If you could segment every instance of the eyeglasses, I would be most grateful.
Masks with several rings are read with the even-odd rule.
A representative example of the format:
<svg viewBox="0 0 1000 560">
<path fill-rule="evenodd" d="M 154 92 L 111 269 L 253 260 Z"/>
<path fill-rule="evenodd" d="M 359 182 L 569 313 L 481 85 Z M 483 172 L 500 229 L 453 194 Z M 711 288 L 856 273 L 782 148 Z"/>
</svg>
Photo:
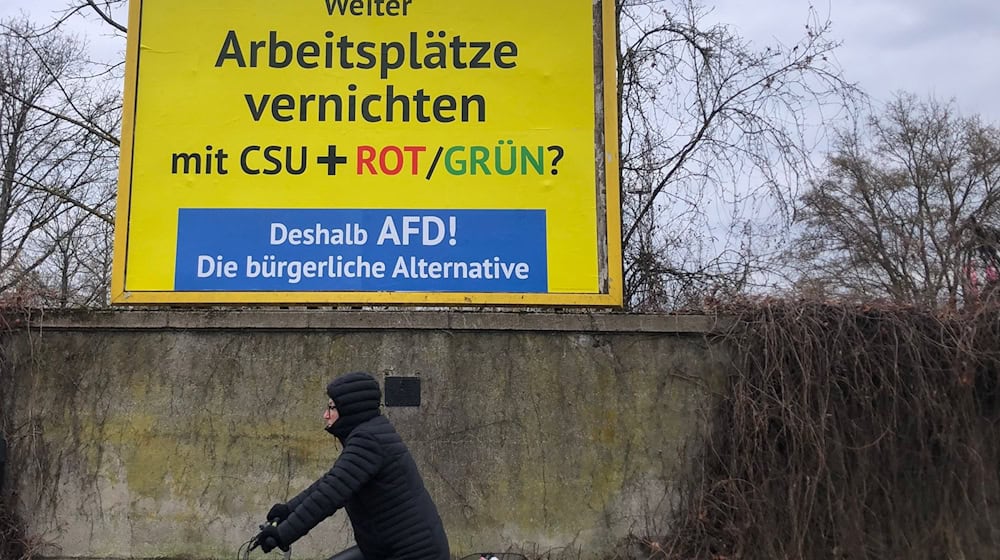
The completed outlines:
<svg viewBox="0 0 1000 560">
<path fill-rule="evenodd" d="M 328 404 L 326 408 L 327 408 L 328 411 L 334 411 L 337 409 L 336 405 L 332 404 Z"/>
</svg>

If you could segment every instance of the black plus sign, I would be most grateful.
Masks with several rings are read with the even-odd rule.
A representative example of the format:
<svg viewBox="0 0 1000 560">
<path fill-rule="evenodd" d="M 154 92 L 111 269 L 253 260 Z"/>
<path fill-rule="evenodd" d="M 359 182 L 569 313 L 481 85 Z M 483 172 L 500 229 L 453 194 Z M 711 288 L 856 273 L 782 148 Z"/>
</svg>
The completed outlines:
<svg viewBox="0 0 1000 560">
<path fill-rule="evenodd" d="M 336 175 L 336 168 L 338 164 L 347 164 L 347 156 L 337 156 L 337 149 L 336 145 L 328 145 L 328 150 L 327 155 L 318 157 L 317 159 L 317 163 L 326 165 L 328 175 Z"/>
</svg>

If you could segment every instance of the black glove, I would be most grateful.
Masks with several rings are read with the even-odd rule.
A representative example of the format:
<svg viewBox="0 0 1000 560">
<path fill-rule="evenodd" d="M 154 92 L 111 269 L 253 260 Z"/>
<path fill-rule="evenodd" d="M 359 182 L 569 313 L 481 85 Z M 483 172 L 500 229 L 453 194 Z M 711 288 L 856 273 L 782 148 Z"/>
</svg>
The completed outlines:
<svg viewBox="0 0 1000 560">
<path fill-rule="evenodd" d="M 287 505 L 283 503 L 275 503 L 270 509 L 266 516 L 267 522 L 270 523 L 275 522 L 280 523 L 286 520 L 292 512 Z"/>
<path fill-rule="evenodd" d="M 268 553 L 276 547 L 286 553 L 290 547 L 282 542 L 278 530 L 277 525 L 267 524 L 255 538 L 256 543 L 264 553 Z"/>
</svg>

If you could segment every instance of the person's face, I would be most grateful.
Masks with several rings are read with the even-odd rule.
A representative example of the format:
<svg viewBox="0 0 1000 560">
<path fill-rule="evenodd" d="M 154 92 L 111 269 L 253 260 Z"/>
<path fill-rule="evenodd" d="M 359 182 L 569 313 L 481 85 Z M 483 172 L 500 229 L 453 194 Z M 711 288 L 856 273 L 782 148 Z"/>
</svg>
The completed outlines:
<svg viewBox="0 0 1000 560">
<path fill-rule="evenodd" d="M 324 412 L 323 417 L 326 422 L 326 427 L 328 428 L 332 426 L 337 420 L 339 418 L 339 414 L 336 408 L 334 401 L 330 399 L 326 408 Z"/>
</svg>

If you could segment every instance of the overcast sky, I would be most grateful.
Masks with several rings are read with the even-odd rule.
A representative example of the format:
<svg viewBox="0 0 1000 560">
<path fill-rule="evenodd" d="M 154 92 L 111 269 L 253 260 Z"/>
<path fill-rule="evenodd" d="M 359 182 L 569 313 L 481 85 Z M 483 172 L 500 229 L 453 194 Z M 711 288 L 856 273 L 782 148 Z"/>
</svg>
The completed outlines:
<svg viewBox="0 0 1000 560">
<path fill-rule="evenodd" d="M 994 123 L 1000 123 L 1000 68 L 994 63 L 1000 50 L 1000 0 L 818 0 L 812 4 L 821 16 L 828 15 L 833 24 L 833 38 L 844 42 L 836 55 L 849 80 L 856 82 L 878 102 L 889 98 L 894 91 L 905 90 L 923 96 L 932 95 L 943 100 L 954 98 L 963 114 L 979 113 Z M 806 0 L 717 0 L 714 17 L 738 28 L 744 36 L 757 40 L 792 38 L 801 34 L 810 3 Z"/>
<path fill-rule="evenodd" d="M 932 95 L 943 100 L 954 98 L 963 114 L 979 113 L 993 123 L 1000 123 L 1000 70 L 995 61 L 1000 51 L 1000 0 L 816 0 L 813 4 L 819 14 L 832 20 L 834 38 L 843 42 L 837 57 L 849 80 L 856 82 L 879 103 L 900 89 L 923 96 Z M 705 5 L 714 8 L 711 18 L 733 25 L 747 38 L 759 42 L 778 40 L 791 44 L 802 32 L 810 0 L 703 0 Z M 68 0 L 0 0 L 0 17 L 7 17 L 23 10 L 42 23 L 51 21 L 54 12 L 64 7 Z M 78 25 L 94 48 L 113 55 L 122 48 L 121 42 L 100 35 L 108 33 L 95 23 L 88 34 L 86 26 Z"/>
</svg>

